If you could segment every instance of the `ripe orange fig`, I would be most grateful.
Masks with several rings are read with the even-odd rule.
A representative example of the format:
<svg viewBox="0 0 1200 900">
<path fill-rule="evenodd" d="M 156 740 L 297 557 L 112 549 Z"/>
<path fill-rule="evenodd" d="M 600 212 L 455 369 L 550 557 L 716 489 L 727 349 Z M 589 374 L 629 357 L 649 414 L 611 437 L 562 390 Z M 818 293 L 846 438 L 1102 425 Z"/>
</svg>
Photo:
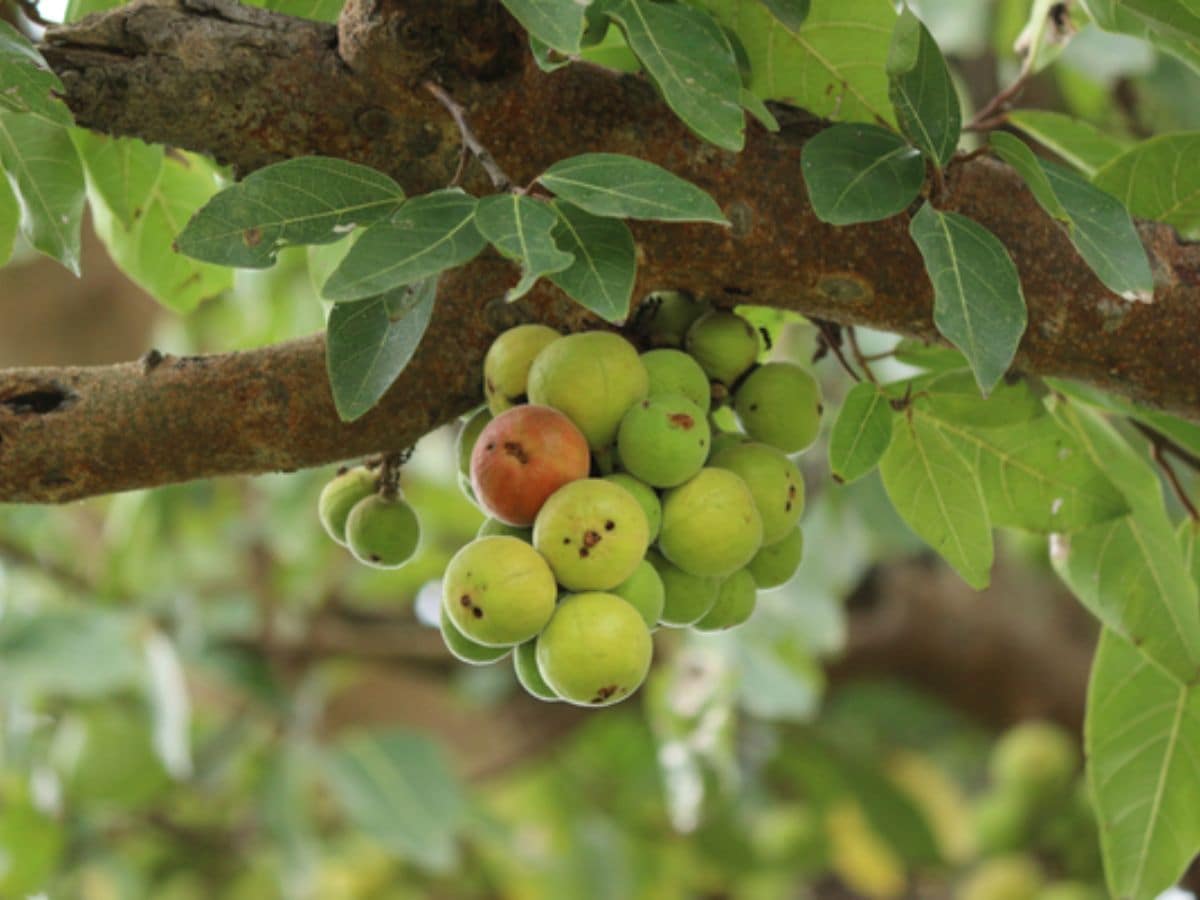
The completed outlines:
<svg viewBox="0 0 1200 900">
<path fill-rule="evenodd" d="M 512 408 L 495 417 L 480 434 L 471 456 L 471 483 L 477 499 L 485 511 L 494 518 L 511 525 L 530 526 L 546 499 L 565 483 L 587 477 L 590 466 L 588 443 L 580 431 L 563 413 L 547 406 L 521 405 Z"/>
</svg>

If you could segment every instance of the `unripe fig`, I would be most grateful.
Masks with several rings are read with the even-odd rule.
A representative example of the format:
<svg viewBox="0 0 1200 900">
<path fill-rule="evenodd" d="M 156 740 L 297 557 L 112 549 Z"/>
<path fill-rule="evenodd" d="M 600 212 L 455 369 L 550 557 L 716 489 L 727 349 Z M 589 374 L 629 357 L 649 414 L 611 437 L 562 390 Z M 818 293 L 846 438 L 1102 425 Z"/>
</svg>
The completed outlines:
<svg viewBox="0 0 1200 900">
<path fill-rule="evenodd" d="M 711 386 L 707 375 L 693 357 L 679 350 L 671 349 L 659 349 L 643 353 L 641 357 L 649 376 L 649 395 L 668 394 L 681 394 L 707 412 L 711 404 Z"/>
<path fill-rule="evenodd" d="M 560 333 L 544 325 L 536 324 L 522 324 L 503 332 L 491 344 L 484 361 L 484 390 L 489 410 L 496 415 L 524 401 L 527 393 L 527 381 L 530 368 L 537 355 L 550 344 L 562 338 Z"/>
<path fill-rule="evenodd" d="M 662 581 L 664 589 L 664 606 L 659 618 L 661 624 L 672 627 L 685 627 L 693 624 L 709 612 L 716 602 L 719 593 L 721 582 L 719 578 L 689 574 L 667 560 L 660 554 L 652 550 L 647 553 L 646 559 L 654 568 Z"/>
<path fill-rule="evenodd" d="M 704 468 L 691 480 L 666 492 L 663 498 L 663 522 L 658 544 L 663 555 L 681 569 L 695 575 L 725 577 L 748 564 L 762 545 L 762 520 L 749 487 L 741 477 L 725 469 Z"/>
<path fill-rule="evenodd" d="M 569 703 L 586 706 L 607 706 L 624 699 L 635 691 L 645 678 L 652 658 L 652 643 L 649 630 L 638 611 L 623 599 L 611 593 L 586 592 L 567 596 L 558 606 L 536 643 L 538 670 L 552 690 Z"/>
<path fill-rule="evenodd" d="M 510 409 L 494 418 L 482 431 L 473 451 L 471 465 L 471 483 L 480 506 L 491 516 L 509 524 L 521 526 L 531 526 L 545 500 L 565 483 L 588 476 L 590 460 L 587 444 L 579 430 L 564 414 L 547 406 L 524 405 Z"/>
<path fill-rule="evenodd" d="M 1031 843 L 1035 806 L 1023 792 L 1000 788 L 994 789 L 980 798 L 972 813 L 977 845 L 984 856 L 1000 855 L 1016 851 Z"/>
<path fill-rule="evenodd" d="M 614 442 L 621 419 L 628 408 L 646 397 L 648 390 L 648 375 L 635 348 L 621 336 L 610 332 L 595 331 L 570 335 L 547 346 L 536 358 L 529 372 L 528 393 L 529 402 L 551 406 L 565 413 L 581 430 L 592 450 L 600 450 Z"/>
<path fill-rule="evenodd" d="M 619 462 L 615 444 L 609 444 L 601 448 L 592 450 L 593 471 L 601 477 L 606 477 L 619 470 Z"/>
<path fill-rule="evenodd" d="M 762 590 L 778 587 L 789 581 L 795 574 L 802 560 L 804 543 L 802 530 L 797 525 L 781 539 L 772 544 L 763 546 L 746 567 L 755 580 L 757 587 Z"/>
<path fill-rule="evenodd" d="M 696 360 L 711 379 L 730 387 L 756 362 L 759 351 L 759 335 L 753 325 L 743 317 L 725 310 L 713 310 L 697 320 L 688 330 L 684 347 Z"/>
<path fill-rule="evenodd" d="M 687 331 L 698 318 L 711 309 L 711 305 L 705 301 L 695 299 L 685 292 L 675 291 L 659 291 L 648 294 L 639 306 L 634 316 L 634 330 L 651 345 L 657 347 L 678 347 L 682 345 Z"/>
<path fill-rule="evenodd" d="M 469 476 L 458 473 L 457 478 L 458 486 L 465 497 L 479 509 L 480 504 L 472 486 Z"/>
<path fill-rule="evenodd" d="M 1023 855 L 1012 855 L 992 859 L 980 865 L 960 888 L 956 896 L 960 900 L 1035 900 L 1042 885 L 1041 869 L 1033 858 Z"/>
<path fill-rule="evenodd" d="M 649 529 L 649 542 L 652 543 L 657 539 L 661 525 L 662 516 L 661 505 L 657 492 L 644 482 L 627 473 L 616 473 L 603 476 L 604 480 L 617 484 L 629 491 L 638 502 L 646 516 Z"/>
<path fill-rule="evenodd" d="M 712 429 L 710 424 L 711 433 L 709 458 L 711 459 L 726 449 L 750 442 L 750 438 L 740 432 L 731 432 Z"/>
<path fill-rule="evenodd" d="M 699 471 L 708 455 L 710 434 L 706 418 L 701 408 L 679 394 L 663 394 L 643 400 L 629 408 L 622 420 L 618 434 L 618 452 L 623 469 L 654 487 L 665 488 L 681 484 Z"/>
<path fill-rule="evenodd" d="M 756 587 L 754 579 L 747 569 L 739 569 L 722 582 L 715 605 L 700 619 L 692 626 L 699 631 L 715 631 L 733 628 L 745 622 L 753 612 L 756 604 Z"/>
<path fill-rule="evenodd" d="M 548 702 L 556 702 L 561 699 L 546 682 L 537 667 L 536 644 L 536 639 L 518 645 L 513 652 L 514 669 L 518 681 L 525 690 L 533 697 Z"/>
<path fill-rule="evenodd" d="M 645 514 L 635 497 L 620 485 L 601 479 L 586 479 L 572 482 L 562 487 L 547 500 L 534 523 L 534 546 L 545 558 L 560 584 L 572 591 L 608 590 L 615 587 L 632 575 L 649 544 L 649 529 Z"/>
<path fill-rule="evenodd" d="M 625 600 L 637 610 L 651 630 L 657 627 L 664 608 L 665 598 L 665 589 L 661 578 L 652 564 L 646 560 L 642 560 L 629 578 L 610 591 Z"/>
<path fill-rule="evenodd" d="M 411 506 L 399 497 L 389 498 L 376 494 L 359 501 L 351 511 L 346 524 L 347 546 L 357 560 L 371 566 L 381 568 L 393 568 L 404 564 L 415 553 L 420 537 L 419 520 Z"/>
<path fill-rule="evenodd" d="M 492 536 L 477 539 L 461 548 L 450 561 L 443 577 L 443 604 L 452 621 L 467 638 L 487 646 L 511 646 L 528 640 L 539 633 L 553 613 L 557 597 L 557 586 L 548 564 L 531 546 L 516 538 L 505 536 Z"/>
<path fill-rule="evenodd" d="M 440 631 L 446 647 L 455 658 L 470 665 L 485 665 L 498 661 L 510 652 L 511 647 L 490 647 L 474 642 L 461 633 L 451 619 L 443 605 L 440 615 Z"/>
<path fill-rule="evenodd" d="M 1065 793 L 1072 783 L 1079 764 L 1079 755 L 1074 741 L 1064 729 L 1049 722 L 1041 721 L 1028 721 L 1018 724 L 1000 737 L 993 749 L 989 765 L 991 777 L 996 784 L 1045 798 Z"/>
<path fill-rule="evenodd" d="M 769 444 L 787 453 L 799 452 L 810 446 L 818 436 L 822 407 L 820 386 L 811 374 L 793 363 L 772 362 L 761 366 L 749 375 L 737 389 L 734 399 L 734 409 L 743 428 L 754 440 Z"/>
<path fill-rule="evenodd" d="M 762 443 L 748 443 L 727 449 L 713 459 L 708 465 L 734 472 L 744 480 L 752 493 L 763 523 L 763 545 L 768 546 L 782 539 L 796 526 L 804 507 L 804 482 L 796 465 L 780 450 Z"/>
<path fill-rule="evenodd" d="M 494 518 L 488 517 L 480 526 L 476 533 L 477 538 L 492 536 L 508 536 L 517 538 L 528 544 L 532 544 L 532 528 L 510 525 Z"/>
<path fill-rule="evenodd" d="M 337 475 L 323 487 L 318 500 L 318 519 L 327 533 L 336 543 L 346 545 L 346 523 L 352 509 L 360 501 L 376 491 L 377 475 L 364 467 L 353 467 Z"/>
<path fill-rule="evenodd" d="M 480 408 L 463 424 L 457 436 L 456 447 L 459 469 L 460 474 L 469 478 L 471 457 L 476 442 L 480 434 L 493 417 L 492 413 L 486 408 Z"/>
</svg>

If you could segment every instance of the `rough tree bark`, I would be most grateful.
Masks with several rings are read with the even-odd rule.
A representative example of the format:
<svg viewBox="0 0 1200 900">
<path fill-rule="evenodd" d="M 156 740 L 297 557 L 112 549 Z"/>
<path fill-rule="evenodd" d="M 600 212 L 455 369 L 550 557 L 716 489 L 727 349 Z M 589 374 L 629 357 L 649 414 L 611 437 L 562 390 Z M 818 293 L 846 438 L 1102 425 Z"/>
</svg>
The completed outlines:
<svg viewBox="0 0 1200 900">
<path fill-rule="evenodd" d="M 802 142 L 822 125 L 799 111 L 780 109 L 783 131 L 774 136 L 752 125 L 744 153 L 728 154 L 693 138 L 642 80 L 578 65 L 547 75 L 532 65 L 519 31 L 494 2 L 479 0 L 349 0 L 337 29 L 219 0 L 144 0 L 47 34 L 43 52 L 65 83 L 67 100 L 82 125 L 208 153 L 244 173 L 273 161 L 305 154 L 333 155 L 382 168 L 415 194 L 446 185 L 458 164 L 460 143 L 453 121 L 422 85 L 435 80 L 467 108 L 474 131 L 518 184 L 558 159 L 588 150 L 630 153 L 659 163 L 714 194 L 733 227 L 645 224 L 635 227 L 640 265 L 637 290 L 686 288 L 721 300 L 781 306 L 826 319 L 935 340 L 930 283 L 907 233 L 908 215 L 873 224 L 835 229 L 816 220 L 799 177 Z M 421 351 L 376 411 L 351 426 L 338 421 L 325 380 L 323 343 L 317 337 L 246 353 L 91 369 L 35 369 L 0 372 L 0 501 L 51 502 L 202 477 L 305 467 L 409 444 L 478 401 L 478 366 L 493 334 L 522 315 L 568 330 L 596 324 L 546 284 L 515 309 L 495 301 L 517 276 L 509 264 L 487 255 L 442 279 L 437 315 Z M 976 218 L 1004 240 L 1020 270 L 1031 321 L 1015 365 L 1025 372 L 1074 378 L 1200 421 L 1200 245 L 1188 245 L 1165 225 L 1140 224 L 1157 282 L 1154 304 L 1128 304 L 1104 289 L 1012 171 L 985 157 L 952 163 L 938 205 Z M 466 186 L 479 193 L 491 190 L 477 166 L 471 166 Z"/>
</svg>

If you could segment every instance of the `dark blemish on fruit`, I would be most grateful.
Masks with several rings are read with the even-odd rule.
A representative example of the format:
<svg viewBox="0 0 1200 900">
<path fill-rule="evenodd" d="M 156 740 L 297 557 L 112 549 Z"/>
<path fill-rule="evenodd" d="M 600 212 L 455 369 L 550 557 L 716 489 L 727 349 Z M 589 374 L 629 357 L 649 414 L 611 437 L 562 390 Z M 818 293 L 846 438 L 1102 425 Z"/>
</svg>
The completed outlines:
<svg viewBox="0 0 1200 900">
<path fill-rule="evenodd" d="M 607 520 L 604 527 L 606 531 L 610 531 L 614 530 L 615 526 L 615 522 L 611 520 Z"/>
<path fill-rule="evenodd" d="M 564 545 L 568 545 L 571 543 L 571 539 L 568 537 L 564 537 L 563 542 Z"/>
<path fill-rule="evenodd" d="M 791 500 L 788 500 L 785 505 L 785 511 L 790 512 L 793 507 L 793 504 Z"/>
<path fill-rule="evenodd" d="M 650 405 L 650 404 L 649 400 L 643 400 L 641 404 L 642 408 L 644 409 L 648 409 Z"/>
<path fill-rule="evenodd" d="M 381 561 L 381 557 L 376 554 L 370 554 L 370 560 L 377 563 Z"/>
<path fill-rule="evenodd" d="M 751 404 L 749 408 L 751 412 L 756 412 L 758 409 L 758 404 L 754 403 L 756 404 Z"/>
<path fill-rule="evenodd" d="M 528 464 L 529 458 L 522 445 L 518 442 L 513 441 L 509 441 L 504 443 L 504 449 L 507 454 L 515 458 L 520 464 Z"/>
<path fill-rule="evenodd" d="M 590 554 L 589 548 L 583 547 L 585 548 L 580 548 L 579 553 L 579 558 L 587 558 Z"/>
<path fill-rule="evenodd" d="M 496 388 L 492 380 L 489 377 L 486 381 L 486 386 L 487 392 L 492 394 L 496 393 Z"/>
<path fill-rule="evenodd" d="M 495 449 L 495 443 L 493 442 L 489 442 L 486 446 L 486 450 L 490 451 Z"/>
<path fill-rule="evenodd" d="M 472 613 L 475 618 L 478 619 L 482 618 L 484 615 L 483 611 L 480 607 L 476 606 L 472 608 Z"/>
<path fill-rule="evenodd" d="M 471 607 L 471 599 L 469 594 L 463 594 L 460 598 L 460 604 L 465 607 Z"/>
<path fill-rule="evenodd" d="M 603 687 L 598 690 L 596 696 L 592 698 L 591 703 L 601 703 L 612 697 L 618 690 L 618 685 L 609 685 Z"/>
<path fill-rule="evenodd" d="M 694 427 L 695 422 L 692 416 L 684 413 L 677 413 L 669 416 L 669 420 L 673 426 L 679 427 L 685 430 L 689 430 Z"/>
<path fill-rule="evenodd" d="M 590 529 L 584 533 L 583 540 L 584 546 L 587 548 L 593 547 L 601 541 L 602 537 L 598 532 Z"/>
</svg>

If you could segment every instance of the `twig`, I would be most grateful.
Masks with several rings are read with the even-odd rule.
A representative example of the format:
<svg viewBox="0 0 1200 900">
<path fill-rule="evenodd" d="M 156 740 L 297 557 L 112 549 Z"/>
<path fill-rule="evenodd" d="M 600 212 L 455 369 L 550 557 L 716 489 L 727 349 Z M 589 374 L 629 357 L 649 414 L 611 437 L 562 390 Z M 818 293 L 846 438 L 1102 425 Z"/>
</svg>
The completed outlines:
<svg viewBox="0 0 1200 900">
<path fill-rule="evenodd" d="M 60 24 L 46 19 L 40 14 L 36 0 L 14 0 L 15 4 L 25 18 L 37 25 L 47 27 Z"/>
<path fill-rule="evenodd" d="M 390 500 L 396 498 L 399 493 L 399 483 L 401 468 L 411 455 L 411 450 L 391 453 L 384 456 L 380 475 L 379 492 L 383 497 Z"/>
<path fill-rule="evenodd" d="M 1168 452 L 1175 455 L 1191 467 L 1200 470 L 1200 459 L 1174 442 L 1164 434 L 1135 420 L 1130 420 L 1135 428 L 1143 434 L 1150 441 L 1152 458 L 1164 473 L 1179 501 L 1185 508 L 1193 521 L 1200 521 L 1200 512 L 1188 495 L 1167 457 Z"/>
<path fill-rule="evenodd" d="M 424 86 L 450 113 L 460 132 L 464 149 L 459 166 L 451 183 L 456 184 L 461 179 L 465 166 L 465 150 L 468 149 L 476 157 L 498 191 L 509 191 L 514 183 L 497 163 L 491 154 L 475 135 L 466 119 L 465 109 L 437 84 L 431 81 L 425 81 Z"/>
<path fill-rule="evenodd" d="M 1004 123 L 1007 118 L 1007 106 L 1024 88 L 1033 74 L 1034 51 L 1031 49 L 1026 56 L 1017 77 L 1009 86 L 998 93 L 980 109 L 968 124 L 963 128 L 963 132 L 989 131 Z"/>
<path fill-rule="evenodd" d="M 879 384 L 869 365 L 866 356 L 863 354 L 858 342 L 855 327 L 849 326 L 846 330 L 852 353 L 856 361 L 867 379 L 874 384 Z"/>
<path fill-rule="evenodd" d="M 861 376 L 854 370 L 845 357 L 841 348 L 841 339 L 839 327 L 827 321 L 815 318 L 809 318 L 819 330 L 821 339 L 825 348 L 832 351 L 844 370 L 857 382 L 862 380 Z M 819 359 L 822 354 L 820 347 L 813 361 Z"/>
<path fill-rule="evenodd" d="M 1169 453 L 1195 471 L 1200 473 L 1200 456 L 1188 450 L 1161 432 L 1134 419 L 1129 419 L 1132 425 L 1154 443 L 1162 446 L 1164 451 Z"/>
</svg>

